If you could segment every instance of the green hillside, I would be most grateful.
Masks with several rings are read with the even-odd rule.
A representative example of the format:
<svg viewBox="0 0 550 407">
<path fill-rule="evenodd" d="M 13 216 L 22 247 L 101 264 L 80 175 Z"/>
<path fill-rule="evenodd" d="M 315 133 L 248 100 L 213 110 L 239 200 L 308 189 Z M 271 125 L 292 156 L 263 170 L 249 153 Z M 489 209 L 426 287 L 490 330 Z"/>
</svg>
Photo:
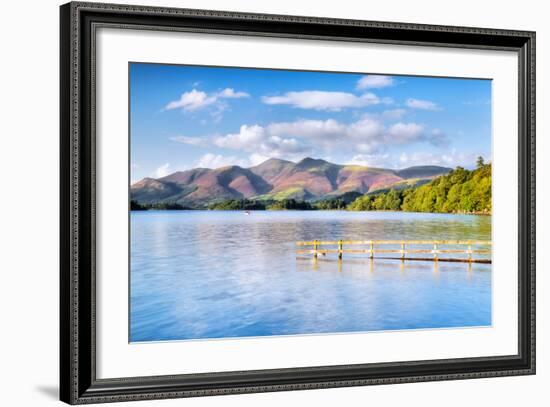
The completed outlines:
<svg viewBox="0 0 550 407">
<path fill-rule="evenodd" d="M 455 213 L 477 213 L 490 214 L 492 209 L 492 199 L 491 164 L 484 164 L 480 157 L 476 170 L 469 170 L 459 167 L 447 174 L 439 177 L 424 185 L 418 187 L 399 190 L 393 189 L 387 192 L 379 194 L 366 194 L 352 202 L 347 209 L 359 211 L 372 210 L 400 210 L 410 212 Z"/>
</svg>

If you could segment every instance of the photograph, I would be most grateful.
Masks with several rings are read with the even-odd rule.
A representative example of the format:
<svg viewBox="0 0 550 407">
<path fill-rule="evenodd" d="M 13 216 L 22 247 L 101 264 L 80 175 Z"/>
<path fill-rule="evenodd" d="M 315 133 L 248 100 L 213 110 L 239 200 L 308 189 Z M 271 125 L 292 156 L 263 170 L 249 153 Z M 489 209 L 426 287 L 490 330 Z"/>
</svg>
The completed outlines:
<svg viewBox="0 0 550 407">
<path fill-rule="evenodd" d="M 143 342 L 345 334 L 406 330 L 492 327 L 492 79 L 396 75 L 389 72 L 331 72 L 221 66 L 181 65 L 132 61 L 128 63 L 129 131 L 128 215 L 129 219 L 129 342 Z"/>
</svg>

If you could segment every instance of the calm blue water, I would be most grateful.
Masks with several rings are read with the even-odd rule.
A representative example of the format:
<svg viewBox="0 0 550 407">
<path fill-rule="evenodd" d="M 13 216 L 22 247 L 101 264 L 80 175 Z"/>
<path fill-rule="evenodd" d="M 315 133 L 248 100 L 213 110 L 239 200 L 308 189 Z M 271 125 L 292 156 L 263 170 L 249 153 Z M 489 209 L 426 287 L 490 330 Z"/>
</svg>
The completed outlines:
<svg viewBox="0 0 550 407">
<path fill-rule="evenodd" d="M 314 261 L 310 256 L 296 257 L 295 242 L 300 240 L 377 239 L 491 239 L 491 218 L 487 216 L 429 214 L 386 212 L 306 211 L 256 211 L 247 216 L 243 212 L 213 211 L 145 211 L 131 213 L 130 341 L 149 341 L 386 330 L 482 326 L 491 325 L 491 264 L 479 264 L 384 260 L 349 255 L 339 262 L 334 255 Z"/>
</svg>

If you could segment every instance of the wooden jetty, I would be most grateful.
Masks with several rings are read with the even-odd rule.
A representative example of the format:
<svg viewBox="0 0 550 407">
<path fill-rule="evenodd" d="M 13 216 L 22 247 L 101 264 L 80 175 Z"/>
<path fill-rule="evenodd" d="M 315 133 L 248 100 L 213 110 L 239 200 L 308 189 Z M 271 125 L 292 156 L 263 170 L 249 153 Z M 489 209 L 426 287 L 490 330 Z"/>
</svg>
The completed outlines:
<svg viewBox="0 0 550 407">
<path fill-rule="evenodd" d="M 296 249 L 297 254 L 312 254 L 315 259 L 320 255 L 325 256 L 332 253 L 337 254 L 338 259 L 342 259 L 344 253 L 357 254 L 368 254 L 370 259 L 378 258 L 414 261 L 432 261 L 478 263 L 491 263 L 491 252 L 492 242 L 483 240 L 342 240 L 334 241 L 315 240 L 295 242 L 298 247 L 307 247 Z M 466 257 L 450 257 L 461 253 Z M 474 257 L 474 255 L 484 255 L 489 257 Z M 423 254 L 427 254 L 431 256 L 418 257 Z M 374 256 L 380 254 L 384 256 Z"/>
</svg>

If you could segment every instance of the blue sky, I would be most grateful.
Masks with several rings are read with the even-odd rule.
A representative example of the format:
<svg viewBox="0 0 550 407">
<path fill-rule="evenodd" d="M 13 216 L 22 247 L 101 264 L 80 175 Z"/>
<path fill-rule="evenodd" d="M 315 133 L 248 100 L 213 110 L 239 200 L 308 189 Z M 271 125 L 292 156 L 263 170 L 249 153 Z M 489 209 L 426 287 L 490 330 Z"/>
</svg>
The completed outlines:
<svg viewBox="0 0 550 407">
<path fill-rule="evenodd" d="M 199 167 L 214 168 L 234 164 L 248 167 L 273 157 L 297 161 L 305 157 L 322 158 L 338 164 L 359 164 L 373 167 L 400 168 L 416 165 L 473 166 L 479 154 L 489 161 L 491 154 L 491 80 L 486 80 L 295 71 L 131 63 L 130 71 L 131 181 L 136 181 L 145 177 L 160 177 L 176 171 Z"/>
</svg>

